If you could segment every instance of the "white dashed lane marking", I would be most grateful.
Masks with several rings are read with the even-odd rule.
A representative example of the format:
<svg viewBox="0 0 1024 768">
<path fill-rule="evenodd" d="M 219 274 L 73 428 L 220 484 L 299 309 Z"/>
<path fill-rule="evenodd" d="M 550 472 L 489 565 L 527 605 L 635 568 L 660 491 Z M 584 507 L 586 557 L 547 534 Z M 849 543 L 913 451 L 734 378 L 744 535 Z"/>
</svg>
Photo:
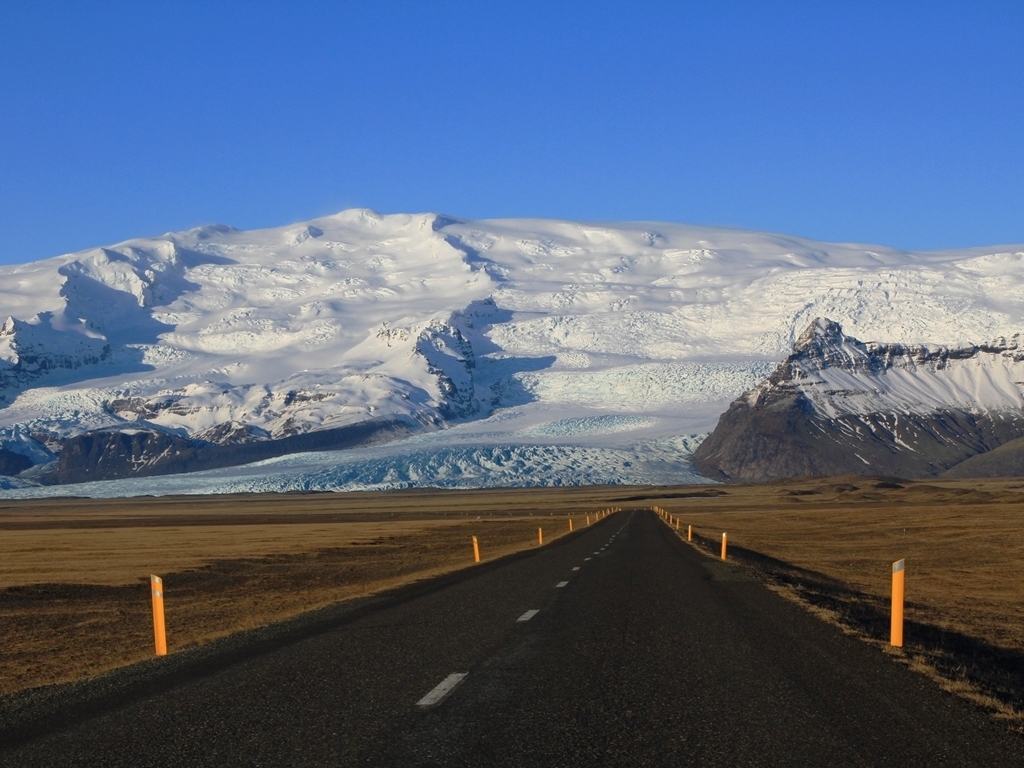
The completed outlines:
<svg viewBox="0 0 1024 768">
<path fill-rule="evenodd" d="M 587 557 L 586 556 L 585 561 L 588 561 L 592 559 L 591 557 Z"/>
<path fill-rule="evenodd" d="M 469 673 L 453 673 L 446 678 L 420 700 L 416 703 L 418 707 L 429 707 L 441 702 Z"/>
<path fill-rule="evenodd" d="M 579 571 L 580 569 L 580 567 L 578 566 L 572 568 L 572 571 Z"/>
<path fill-rule="evenodd" d="M 567 585 L 569 581 L 562 581 L 557 584 L 556 583 L 556 588 L 561 588 Z"/>
<path fill-rule="evenodd" d="M 540 610 L 532 609 L 527 611 L 521 616 L 517 620 L 517 622 L 524 622 L 528 621 L 540 612 L 538 611 Z"/>
</svg>

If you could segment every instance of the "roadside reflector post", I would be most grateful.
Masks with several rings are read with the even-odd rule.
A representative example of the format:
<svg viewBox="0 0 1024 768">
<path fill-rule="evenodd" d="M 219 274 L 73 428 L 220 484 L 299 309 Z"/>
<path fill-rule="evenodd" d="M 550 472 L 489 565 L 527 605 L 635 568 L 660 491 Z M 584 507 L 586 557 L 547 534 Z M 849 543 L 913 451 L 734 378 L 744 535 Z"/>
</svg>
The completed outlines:
<svg viewBox="0 0 1024 768">
<path fill-rule="evenodd" d="M 543 545 L 543 533 L 542 528 L 538 527 L 538 545 Z"/>
<path fill-rule="evenodd" d="M 474 560 L 477 564 L 481 561 L 478 540 L 477 536 L 473 536 L 472 541 L 474 556 Z"/>
<path fill-rule="evenodd" d="M 162 656 L 167 654 L 163 589 L 161 576 L 151 575 L 151 589 L 153 613 L 155 648 L 156 655 Z"/>
<path fill-rule="evenodd" d="M 726 561 L 727 557 L 727 535 L 724 531 L 722 535 L 721 554 L 721 559 Z"/>
<path fill-rule="evenodd" d="M 676 518 L 675 521 L 675 530 L 677 530 L 678 531 L 680 526 L 680 522 L 679 518 Z"/>
<path fill-rule="evenodd" d="M 573 530 L 573 522 L 571 516 L 569 519 L 569 531 L 572 532 Z"/>
<path fill-rule="evenodd" d="M 902 559 L 892 564 L 892 599 L 891 622 L 891 634 L 890 645 L 896 647 L 903 647 L 904 601 L 905 571 L 905 560 Z"/>
<path fill-rule="evenodd" d="M 590 524 L 590 518 L 588 514 L 586 517 L 586 525 L 589 526 Z"/>
<path fill-rule="evenodd" d="M 692 529 L 692 525 L 688 525 L 687 534 L 687 540 L 688 542 L 692 542 L 692 536 L 693 534 Z"/>
</svg>

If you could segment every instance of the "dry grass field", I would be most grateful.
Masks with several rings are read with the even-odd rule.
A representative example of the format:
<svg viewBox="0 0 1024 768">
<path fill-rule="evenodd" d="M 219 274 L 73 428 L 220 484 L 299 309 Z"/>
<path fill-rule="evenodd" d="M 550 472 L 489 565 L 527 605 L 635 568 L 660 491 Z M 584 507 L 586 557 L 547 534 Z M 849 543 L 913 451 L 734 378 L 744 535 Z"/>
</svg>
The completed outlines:
<svg viewBox="0 0 1024 768">
<path fill-rule="evenodd" d="M 861 478 L 843 478 L 784 484 L 726 487 L 726 496 L 660 502 L 660 506 L 693 524 L 695 532 L 719 544 L 722 532 L 728 532 L 730 548 L 736 554 L 740 547 L 830 578 L 882 600 L 890 597 L 892 562 L 906 558 L 907 619 L 979 636 L 1006 648 L 1024 649 L 1024 485 L 1018 480 L 1001 480 L 900 483 L 900 488 L 876 487 L 898 484 Z"/>
<path fill-rule="evenodd" d="M 892 561 L 907 560 L 907 646 L 900 658 L 935 671 L 957 692 L 990 697 L 1005 714 L 1024 709 L 1024 482 L 1017 480 L 907 482 L 849 476 L 755 485 L 660 488 L 587 488 L 276 495 L 0 502 L 0 695 L 43 684 L 85 677 L 152 656 L 148 574 L 164 576 L 170 652 L 330 604 L 472 564 L 471 535 L 480 539 L 484 560 L 536 545 L 536 527 L 543 526 L 546 541 L 568 532 L 568 515 L 580 526 L 586 513 L 611 506 L 642 508 L 656 504 L 694 525 L 700 544 L 716 552 L 722 531 L 729 532 L 731 559 L 757 567 L 771 584 L 884 648 Z"/>
<path fill-rule="evenodd" d="M 379 494 L 306 494 L 0 502 L 0 695 L 44 684 L 80 679 L 152 656 L 149 573 L 164 577 L 170 652 L 338 602 L 473 564 L 471 536 L 478 536 L 483 561 L 536 545 L 537 527 L 543 527 L 546 543 L 566 533 L 570 515 L 576 526 L 585 525 L 587 514 L 608 506 L 607 497 L 623 495 L 622 488 L 499 492 L 410 491 Z"/>
<path fill-rule="evenodd" d="M 718 486 L 725 494 L 716 497 L 666 500 L 658 504 L 694 528 L 701 544 L 714 554 L 719 551 L 722 532 L 727 532 L 731 557 L 764 571 L 774 582 L 863 636 L 884 646 L 888 639 L 892 562 L 906 559 L 906 661 L 941 674 L 950 690 L 996 697 L 992 703 L 1005 714 L 1018 717 L 1024 709 L 1024 483 L 1015 479 L 904 482 L 877 478 L 845 477 L 745 486 Z"/>
</svg>

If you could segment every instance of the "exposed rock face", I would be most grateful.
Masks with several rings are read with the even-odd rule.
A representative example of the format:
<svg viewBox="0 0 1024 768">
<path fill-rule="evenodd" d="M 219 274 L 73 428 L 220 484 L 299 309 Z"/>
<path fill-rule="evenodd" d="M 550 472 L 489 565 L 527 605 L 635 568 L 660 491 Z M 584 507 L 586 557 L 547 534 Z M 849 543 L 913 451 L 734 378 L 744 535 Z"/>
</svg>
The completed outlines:
<svg viewBox="0 0 1024 768">
<path fill-rule="evenodd" d="M 296 435 L 278 440 L 247 440 L 215 444 L 191 440 L 161 431 L 140 429 L 121 431 L 103 430 L 85 433 L 67 440 L 53 470 L 41 479 L 47 483 L 71 483 L 131 477 L 141 477 L 203 470 L 238 465 L 303 451 L 333 450 L 386 442 L 404 437 L 416 431 L 418 425 L 398 420 L 371 420 L 343 427 Z"/>
<path fill-rule="evenodd" d="M 1024 435 L 1024 353 L 1018 336 L 983 345 L 952 349 L 905 345 L 865 343 L 844 335 L 837 322 L 817 318 L 799 338 L 792 353 L 767 380 L 732 403 L 714 431 L 693 454 L 694 467 L 706 475 L 719 480 L 758 481 L 805 475 L 861 474 L 930 477 Z"/>
<path fill-rule="evenodd" d="M 65 444 L 52 475 L 46 478 L 51 482 L 79 482 L 184 471 L 184 467 L 197 462 L 198 451 L 191 441 L 163 432 L 143 430 L 121 431 L 101 431 L 86 433 L 69 439 Z"/>
<path fill-rule="evenodd" d="M 0 447 L 0 475 L 11 476 L 16 475 L 32 466 L 32 461 L 27 457 L 4 448 Z"/>
<path fill-rule="evenodd" d="M 449 323 L 434 321 L 421 330 L 416 342 L 415 352 L 426 360 L 428 373 L 437 377 L 440 400 L 438 410 L 445 419 L 467 418 L 480 410 L 480 402 L 476 399 L 472 372 L 475 367 L 475 357 L 472 345 L 459 328 Z"/>
<path fill-rule="evenodd" d="M 73 371 L 103 364 L 111 358 L 111 347 L 105 340 L 93 338 L 83 333 L 57 331 L 51 327 L 52 313 L 42 313 L 34 324 L 8 317 L 0 327 L 0 407 L 13 398 L 16 394 L 49 373 L 62 370 Z"/>
</svg>

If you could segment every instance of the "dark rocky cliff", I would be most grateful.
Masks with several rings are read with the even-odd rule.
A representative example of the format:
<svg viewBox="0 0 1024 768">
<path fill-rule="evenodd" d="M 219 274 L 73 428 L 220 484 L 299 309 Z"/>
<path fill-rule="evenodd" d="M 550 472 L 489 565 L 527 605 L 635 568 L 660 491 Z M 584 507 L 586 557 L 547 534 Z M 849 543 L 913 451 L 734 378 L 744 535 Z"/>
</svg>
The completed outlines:
<svg viewBox="0 0 1024 768">
<path fill-rule="evenodd" d="M 0 447 L 0 475 L 8 476 L 12 476 L 16 475 L 32 466 L 32 461 L 27 457 L 4 448 Z"/>
<path fill-rule="evenodd" d="M 878 378 L 895 367 L 930 366 L 941 373 L 951 360 L 964 360 L 980 354 L 1017 354 L 1017 343 L 949 350 L 899 345 L 868 345 L 843 335 L 840 325 L 828 320 L 816 320 L 798 340 L 793 353 L 767 380 L 732 403 L 711 435 L 696 450 L 691 460 L 698 471 L 715 480 L 757 482 L 795 476 L 852 474 L 900 476 L 909 478 L 935 476 L 1024 435 L 1024 411 L 1008 409 L 937 408 L 915 413 L 910 409 L 842 412 L 843 402 L 857 402 L 860 390 L 828 390 L 813 374 L 830 367 L 858 376 L 846 380 L 861 386 L 866 397 L 874 394 Z"/>
<path fill-rule="evenodd" d="M 172 474 L 239 465 L 304 451 L 335 450 L 386 442 L 404 437 L 416 431 L 416 425 L 402 420 L 372 420 L 338 428 L 306 433 L 281 439 L 230 443 L 220 445 L 191 440 L 161 431 L 143 429 L 94 431 L 70 438 L 64 445 L 53 470 L 40 479 L 45 483 L 57 484 Z"/>
</svg>

